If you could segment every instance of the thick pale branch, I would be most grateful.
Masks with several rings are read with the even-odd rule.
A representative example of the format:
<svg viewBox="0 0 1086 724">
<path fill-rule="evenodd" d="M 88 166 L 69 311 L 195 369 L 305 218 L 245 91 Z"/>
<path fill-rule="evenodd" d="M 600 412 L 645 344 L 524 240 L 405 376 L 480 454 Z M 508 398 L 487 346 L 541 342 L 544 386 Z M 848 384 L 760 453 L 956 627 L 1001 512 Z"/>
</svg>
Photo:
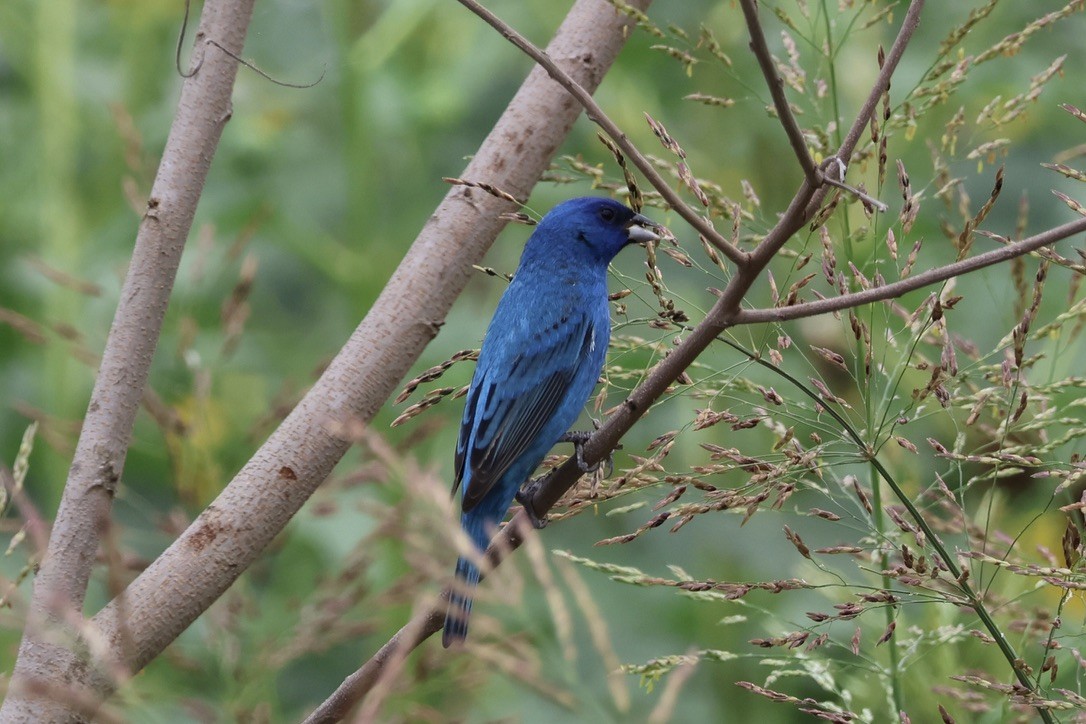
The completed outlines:
<svg viewBox="0 0 1086 724">
<path fill-rule="evenodd" d="M 714 229 L 710 222 L 682 200 L 655 168 L 593 99 L 591 94 L 566 72 L 555 64 L 552 58 L 475 0 L 458 0 L 531 58 L 570 93 L 584 108 L 587 116 L 601 128 L 633 163 L 668 204 L 703 237 L 740 268 L 746 263 L 747 254 L 737 248 Z"/>
<path fill-rule="evenodd" d="M 780 121 L 807 180 L 811 185 L 817 185 L 819 181 L 820 171 L 810 154 L 801 130 L 784 93 L 783 81 L 777 72 L 761 26 L 755 0 L 740 0 L 741 5 L 751 38 L 750 47 L 757 60 L 764 76 Z"/>
<path fill-rule="evenodd" d="M 909 292 L 1018 257 L 1067 238 L 1075 234 L 1086 232 L 1086 218 L 1081 218 L 1028 238 L 952 264 L 928 270 L 913 277 L 854 293 L 786 307 L 754 310 L 739 310 L 728 322 L 729 326 L 769 322 L 779 322 L 849 309 L 864 304 L 898 298 Z"/>
<path fill-rule="evenodd" d="M 231 114 L 231 95 L 237 67 L 236 59 L 219 49 L 198 41 L 192 62 L 200 69 L 184 82 L 177 110 L 137 238 L 45 556 L 35 580 L 33 596 L 10 691 L 0 715 L 6 721 L 54 721 L 62 717 L 70 700 L 33 697 L 29 691 L 62 688 L 71 684 L 63 670 L 75 660 L 74 652 L 55 642 L 76 636 L 76 632 L 60 633 L 66 619 L 81 617 L 88 581 L 102 535 L 108 529 L 110 512 L 184 245 L 222 130 Z M 209 0 L 202 13 L 198 38 L 213 38 L 236 56 L 241 52 L 254 1 L 229 2 Z"/>
<path fill-rule="evenodd" d="M 370 421 L 441 326 L 445 315 L 505 223 L 498 215 L 515 207 L 510 203 L 466 187 L 452 188 L 419 235 L 369 313 L 308 394 L 198 519 L 119 596 L 91 620 L 113 660 L 94 670 L 79 661 L 59 660 L 49 671 L 74 687 L 83 686 L 99 697 L 108 695 L 118 684 L 106 670 L 138 671 L 156 656 L 232 584 L 288 522 L 349 448 L 350 426 Z M 471 178 L 483 178 L 519 197 L 527 197 L 580 114 L 580 106 L 538 67 L 529 76 L 462 175 Z M 624 43 L 630 21 L 599 0 L 579 0 L 550 44 L 549 53 L 584 87 L 595 89 Z"/>
</svg>

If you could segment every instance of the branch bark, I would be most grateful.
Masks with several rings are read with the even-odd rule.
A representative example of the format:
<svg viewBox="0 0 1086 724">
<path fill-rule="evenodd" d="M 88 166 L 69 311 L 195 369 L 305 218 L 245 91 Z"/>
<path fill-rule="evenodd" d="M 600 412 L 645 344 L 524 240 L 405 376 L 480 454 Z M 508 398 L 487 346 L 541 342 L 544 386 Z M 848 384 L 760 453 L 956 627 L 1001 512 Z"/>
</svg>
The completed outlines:
<svg viewBox="0 0 1086 724">
<path fill-rule="evenodd" d="M 64 622 L 74 619 L 81 621 L 84 597 L 101 538 L 108 527 L 110 511 L 182 252 L 221 133 L 231 114 L 231 95 L 237 67 L 236 59 L 202 41 L 212 37 L 237 56 L 241 52 L 254 1 L 209 0 L 202 12 L 193 61 L 199 71 L 184 81 L 177 111 L 139 230 L 128 270 L 45 555 L 35 581 L 29 612 L 10 689 L 0 714 L 2 720 L 51 721 L 71 704 L 34 696 L 31 690 L 42 690 L 40 684 L 62 689 L 69 683 L 58 663 L 74 663 L 74 653 L 58 641 L 80 635 Z"/>
<path fill-rule="evenodd" d="M 47 655 L 37 655 L 32 675 L 49 683 L 60 682 L 74 693 L 68 701 L 52 701 L 45 716 L 28 716 L 28 720 L 61 720 L 79 715 L 74 701 L 101 700 L 117 688 L 116 671 L 136 672 L 153 659 L 233 583 L 306 501 L 351 445 L 343 426 L 371 420 L 442 324 L 445 315 L 505 223 L 498 215 L 515 207 L 510 203 L 459 185 L 451 190 L 422 230 L 373 307 L 308 394 L 197 520 L 121 594 L 88 622 L 105 653 L 90 663 L 69 649 L 53 646 Z M 535 67 L 461 176 L 483 179 L 519 197 L 527 197 L 581 112 L 579 104 L 540 68 Z M 548 48 L 549 56 L 584 88 L 595 89 L 624 43 L 631 21 L 602 0 L 578 0 Z M 202 24 L 198 41 L 211 36 L 221 42 L 226 30 Z M 205 64 L 191 81 L 202 79 L 215 53 L 207 50 Z M 202 121 L 180 117 L 176 125 L 187 127 Z M 189 162 L 187 156 L 171 159 L 181 165 Z M 645 8 L 649 0 L 634 3 Z"/>
</svg>

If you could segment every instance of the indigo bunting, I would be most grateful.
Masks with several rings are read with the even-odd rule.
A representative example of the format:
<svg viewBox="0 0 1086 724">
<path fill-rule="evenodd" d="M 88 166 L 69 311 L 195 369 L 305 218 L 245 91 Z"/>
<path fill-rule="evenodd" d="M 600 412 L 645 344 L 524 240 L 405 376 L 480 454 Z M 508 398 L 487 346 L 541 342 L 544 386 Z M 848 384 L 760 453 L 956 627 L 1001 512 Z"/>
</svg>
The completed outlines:
<svg viewBox="0 0 1086 724">
<path fill-rule="evenodd" d="M 485 335 L 476 368 L 467 396 L 455 456 L 454 490 L 463 487 L 461 525 L 476 548 L 478 561 L 521 487 L 557 441 L 579 439 L 566 436 L 594 388 L 602 370 L 611 335 L 606 275 L 609 263 L 625 245 L 658 239 L 656 224 L 614 200 L 593 197 L 571 199 L 555 207 L 541 220 L 526 244 L 517 271 L 499 303 Z M 456 579 L 444 621 L 443 646 L 465 639 L 473 594 L 481 573 L 473 560 L 461 555 L 456 565 Z"/>
</svg>

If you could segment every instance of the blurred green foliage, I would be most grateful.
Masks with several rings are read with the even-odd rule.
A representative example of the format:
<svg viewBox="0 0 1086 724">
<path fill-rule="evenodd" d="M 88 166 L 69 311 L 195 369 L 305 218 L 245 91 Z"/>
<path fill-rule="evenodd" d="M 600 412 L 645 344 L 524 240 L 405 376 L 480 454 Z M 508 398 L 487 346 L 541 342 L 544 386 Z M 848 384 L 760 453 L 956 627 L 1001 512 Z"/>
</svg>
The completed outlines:
<svg viewBox="0 0 1086 724">
<path fill-rule="evenodd" d="M 268 0 L 257 4 L 244 56 L 275 78 L 294 83 L 321 81 L 307 90 L 286 89 L 242 68 L 234 95 L 234 112 L 216 156 L 181 269 L 151 377 L 155 414 L 140 414 L 114 512 L 120 550 L 132 577 L 229 481 L 354 328 L 447 188 L 440 177 L 457 176 L 531 66 L 525 58 L 456 3 L 431 0 L 301 2 Z M 173 56 L 183 8 L 180 2 L 8 0 L 0 6 L 0 455 L 9 465 L 31 420 L 41 423 L 26 484 L 32 501 L 47 520 L 54 514 L 139 220 L 181 84 Z M 291 721 L 316 704 L 409 618 L 414 584 L 432 593 L 437 579 L 419 576 L 418 561 L 430 555 L 434 571 L 452 570 L 450 550 L 406 533 L 419 478 L 448 480 L 460 405 L 446 402 L 403 427 L 388 428 L 402 407 L 388 406 L 373 425 L 393 452 L 354 451 L 254 569 L 112 702 L 130 721 Z M 380 717 L 391 720 L 642 721 L 657 707 L 675 721 L 784 720 L 803 715 L 733 686 L 738 679 L 763 684 L 767 673 L 746 641 L 779 635 L 817 605 L 810 596 L 758 593 L 727 605 L 661 588 L 629 588 L 550 556 L 541 547 L 571 622 L 566 635 L 556 635 L 552 607 L 525 551 L 494 577 L 516 605 L 482 600 L 478 637 L 510 639 L 478 657 L 442 652 L 431 641 L 409 660 L 404 682 L 384 699 Z M 666 42 L 637 30 L 596 97 L 643 150 L 664 158 L 641 114 L 660 119 L 687 152 L 694 173 L 739 200 L 746 180 L 761 199 L 743 235 L 764 233 L 797 188 L 801 176 L 778 124 L 764 111 L 769 101 L 735 3 L 659 1 L 649 13 L 658 26 L 686 29 L 693 52 L 700 25 L 711 28 L 731 67 L 703 54 L 690 66 L 651 46 Z M 902 249 L 927 240 L 918 269 L 954 259 L 939 223 L 957 213 L 936 200 L 930 151 L 960 106 L 971 121 L 995 97 L 1011 98 L 1063 53 L 1066 68 L 1017 121 L 998 129 L 968 124 L 950 174 L 962 177 L 976 209 L 990 192 L 994 166 L 1005 162 L 1007 182 L 985 228 L 1010 236 L 1022 195 L 1029 199 L 1029 234 L 1063 222 L 1071 214 L 1048 190 L 1082 195 L 1074 183 L 1038 166 L 1078 155 L 1085 128 L 1057 106 L 1080 101 L 1083 16 L 1039 31 L 1017 54 L 976 67 L 955 97 L 892 133 L 891 159 L 902 158 L 927 205 Z M 818 494 L 804 490 L 782 512 L 756 516 L 740 529 L 738 516 L 701 516 L 673 537 L 657 529 L 626 545 L 593 550 L 592 543 L 633 530 L 649 517 L 647 508 L 668 492 L 657 486 L 553 526 L 541 535 L 541 545 L 669 578 L 674 563 L 699 580 L 754 581 L 817 576 L 781 534 L 782 518 L 820 504 Z M 893 3 L 807 2 L 813 19 L 792 30 L 810 83 L 829 78 L 829 64 L 818 56 L 830 17 L 836 83 L 824 94 L 795 94 L 802 125 L 823 128 L 832 143 L 834 105 L 847 125 L 876 75 L 875 48 L 892 40 L 904 3 L 869 28 L 863 22 Z M 1005 267 L 960 282 L 962 326 L 982 350 L 991 350 L 1018 320 Z M 504 282 L 480 273 L 417 366 L 421 371 L 478 342 Z M 948 30 L 987 2 L 931 3 L 890 93 L 895 101 L 923 77 Z M 612 660 L 633 664 L 703 648 L 742 653 L 741 658 L 697 664 L 674 703 L 633 675 L 609 676 Z M 0 669 L 11 671 L 30 588 L 27 565 L 40 554 L 27 539 L 0 563 L 9 608 L 0 615 Z M 644 260 L 631 251 L 616 263 L 615 286 L 634 289 L 615 333 L 668 343 L 676 333 L 648 327 L 657 303 L 643 281 Z M 975 55 L 1065 2 L 1005 3 L 970 32 L 960 52 Z M 707 400 L 676 394 L 640 423 L 616 463 L 626 469 L 656 435 L 685 426 Z M 994 659 L 963 644 L 941 659 L 927 654 L 905 679 L 909 700 L 920 701 L 949 674 Z M 1023 530 L 1052 494 L 1027 478 L 986 498 L 988 515 L 1007 514 L 1006 531 Z M 815 318 L 788 326 L 806 373 L 828 375 L 807 344 L 851 350 L 847 323 Z M 491 2 L 506 21 L 542 45 L 565 14 L 566 2 Z M 765 429 L 728 435 L 722 425 L 711 434 L 682 436 L 668 459 L 669 471 L 705 463 L 699 442 L 768 447 L 774 439 Z M 725 282 L 661 259 L 669 290 L 695 321 L 713 302 L 705 287 Z M 880 254 L 861 230 L 868 222 L 854 209 L 834 232 L 840 259 L 872 274 Z M 863 674 L 887 663 L 876 657 L 844 677 L 854 705 L 886 715 L 885 681 Z M 719 347 L 704 360 L 709 369 L 795 394 L 730 348 Z M 618 174 L 590 123 L 581 119 L 561 153 Z M 559 161 L 555 173 L 575 181 L 540 186 L 529 206 L 539 214 L 561 199 L 591 191 L 589 182 Z M 655 356 L 637 349 L 616 354 L 613 403 Z M 1081 369 L 1082 341 L 1051 346 L 1047 377 L 1056 381 Z M 486 264 L 511 272 L 528 231 L 513 226 L 499 239 Z M 887 448 L 885 454 L 911 486 L 931 477 L 935 462 Z M 801 20 L 796 2 L 761 2 L 773 51 L 786 61 L 775 9 Z M 577 585 L 587 585 L 615 654 L 597 648 Z M 809 672 L 776 684 L 799 698 L 835 699 Z M 1050 320 L 1068 295 L 1069 274 L 1055 271 L 1042 313 Z M 762 352 L 776 343 L 777 328 L 737 330 L 735 339 Z M 1030 527 L 1023 541 L 1058 549 L 1062 523 Z M 684 251 L 703 260 L 698 243 L 671 214 L 648 212 L 672 224 Z M 966 161 L 964 152 L 1000 137 L 1013 141 L 1004 153 Z M 839 543 L 836 533 L 808 525 L 802 532 L 811 547 Z M 90 613 L 110 597 L 104 569 L 91 584 Z M 731 109 L 682 100 L 693 92 L 736 99 Z M 954 425 L 934 415 L 914 423 L 954 437 Z M 471 365 L 456 365 L 442 384 L 465 385 Z M 881 198 L 899 204 L 892 162 Z M 796 253 L 818 253 L 818 236 L 794 241 Z M 783 291 L 795 278 L 787 263 L 773 270 Z M 923 613 L 934 631 L 949 615 L 934 607 Z M 3 522 L 8 539 L 22 526 L 14 508 Z M 834 390 L 861 406 L 842 374 Z M 853 171 L 875 188 L 871 161 Z M 761 285 L 748 301 L 768 305 L 768 285 Z M 913 370 L 901 387 L 924 386 L 924 375 Z M 848 672 L 847 650 L 825 654 Z M 910 296 L 903 306 L 915 309 L 927 292 Z M 1067 614 L 1081 627 L 1081 605 Z"/>
</svg>

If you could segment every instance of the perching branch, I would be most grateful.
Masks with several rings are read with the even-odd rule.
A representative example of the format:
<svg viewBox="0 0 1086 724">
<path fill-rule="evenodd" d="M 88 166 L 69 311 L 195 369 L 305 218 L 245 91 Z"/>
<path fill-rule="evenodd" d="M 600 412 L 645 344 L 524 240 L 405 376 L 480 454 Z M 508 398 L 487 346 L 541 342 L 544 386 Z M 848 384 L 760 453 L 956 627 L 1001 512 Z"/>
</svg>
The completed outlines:
<svg viewBox="0 0 1086 724">
<path fill-rule="evenodd" d="M 99 701 L 117 689 L 119 672 L 135 673 L 159 654 L 247 569 L 332 470 L 351 444 L 350 426 L 370 421 L 441 326 L 447 312 L 505 223 L 500 213 L 514 209 L 514 204 L 459 186 L 452 189 L 428 221 L 369 313 L 311 390 L 216 499 L 170 547 L 88 623 L 103 655 L 91 661 L 59 646 L 35 648 L 31 676 L 48 684 L 58 682 L 73 695 L 51 701 L 49 712 L 14 718 L 33 721 L 55 721 L 78 717 L 74 702 Z M 530 74 L 462 175 L 487 178 L 520 198 L 528 196 L 581 112 L 579 105 L 537 67 Z M 557 32 L 548 52 L 585 88 L 595 89 L 625 42 L 631 21 L 597 0 L 579 0 Z M 246 26 L 216 2 L 208 2 L 198 38 L 207 58 L 185 86 L 206 84 L 220 54 L 204 46 L 210 37 L 221 43 Z M 223 123 L 228 116 L 228 91 L 225 110 L 207 101 L 193 105 L 186 89 L 177 125 L 198 128 L 207 123 Z M 211 152 L 198 143 L 165 157 L 162 174 L 183 171 L 192 164 L 209 162 Z M 99 376 L 99 386 L 134 388 L 132 415 L 142 386 L 121 373 Z M 173 203 L 177 190 L 157 195 L 144 226 L 164 225 L 162 202 Z M 142 277 L 138 257 L 130 268 L 146 292 L 168 293 L 169 285 Z M 142 348 L 127 355 L 143 364 L 151 354 Z M 111 486 L 119 472 L 119 465 L 106 468 Z M 111 487 L 88 488 L 92 496 L 106 494 Z M 153 253 L 173 253 L 161 240 Z M 92 523 L 105 522 L 99 505 Z M 16 697 L 9 696 L 5 709 L 16 706 Z M 126 286 L 124 303 L 135 293 Z M 240 40 L 228 44 L 240 53 Z M 587 60 L 583 48 L 593 49 Z"/>
<path fill-rule="evenodd" d="M 812 218 L 825 187 L 819 189 L 805 178 L 785 213 L 742 264 L 706 317 L 662 360 L 650 371 L 647 377 L 593 435 L 584 447 L 583 458 L 590 465 L 603 460 L 630 429 L 728 325 L 739 309 L 742 299 L 780 248 Z M 342 684 L 332 698 L 340 702 L 355 702 L 364 697 L 377 679 L 378 673 L 393 654 L 402 657 L 442 627 L 441 611 L 429 610 L 419 614 L 358 671 Z M 550 473 L 531 491 L 530 503 L 536 517 L 542 518 L 576 482 L 582 474 L 577 462 L 571 458 Z M 868 98 L 878 99 L 884 93 L 890 78 L 917 26 L 925 0 L 912 0 L 891 52 Z M 522 543 L 524 530 L 530 527 L 530 516 L 520 509 L 493 540 L 487 552 L 487 561 L 494 567 Z M 875 108 L 875 102 L 865 102 L 858 114 L 852 128 L 865 128 Z M 844 160 L 850 158 L 860 135 L 849 133 L 837 154 Z M 501 21 L 487 13 L 501 33 L 508 38 L 513 31 Z M 575 93 L 578 97 L 592 116 L 595 103 Z M 657 192 L 666 187 L 666 183 L 661 186 L 647 176 Z M 565 88 L 570 88 L 570 80 L 556 77 Z M 475 4 L 470 0 L 459 0 L 470 7 Z M 522 48 L 540 63 L 541 58 Z M 618 143 L 625 136 L 611 136 Z"/>
<path fill-rule="evenodd" d="M 457 0 L 490 25 L 504 37 L 530 57 L 573 96 L 585 110 L 587 116 L 600 127 L 633 163 L 668 204 L 703 237 L 740 268 L 746 263 L 747 254 L 733 245 L 718 232 L 708 220 L 687 204 L 683 200 L 614 122 L 606 114 L 594 100 L 589 92 L 555 64 L 552 58 L 475 0 Z"/>
<path fill-rule="evenodd" d="M 65 623 L 73 618 L 81 621 L 88 581 L 103 534 L 108 530 L 112 505 L 184 245 L 222 131 L 231 114 L 231 94 L 238 64 L 233 56 L 199 41 L 191 62 L 200 69 L 184 81 L 177 111 L 136 239 L 135 246 L 47 548 L 35 581 L 28 617 L 9 692 L 0 714 L 5 721 L 55 721 L 61 719 L 75 697 L 34 697 L 32 690 L 64 689 L 71 683 L 65 670 L 78 656 L 61 641 L 78 639 L 80 634 Z M 214 38 L 236 56 L 241 52 L 254 1 L 231 2 L 209 0 L 202 11 L 198 39 Z"/>
<path fill-rule="evenodd" d="M 448 598 L 443 593 L 436 605 L 415 616 L 395 634 L 358 670 L 346 678 L 336 690 L 315 710 L 304 720 L 303 724 L 330 724 L 344 719 L 355 704 L 378 683 L 383 672 L 389 669 L 392 662 L 402 658 L 436 632 L 442 629 Z"/>
<path fill-rule="evenodd" d="M 781 248 L 816 212 L 827 187 L 816 188 L 805 178 L 798 192 L 777 224 L 750 254 L 749 263 L 739 268 L 707 315 L 678 346 L 653 369 L 646 380 L 634 390 L 621 408 L 605 422 L 584 447 L 584 459 L 590 464 L 600 461 L 616 447 L 620 439 L 713 340 L 717 334 L 727 328 L 740 311 L 740 303 L 753 283 Z M 904 51 L 918 26 L 925 0 L 912 0 L 894 43 L 874 84 L 836 155 L 841 162 L 847 164 L 864 129 L 870 122 L 879 98 L 885 93 Z M 536 517 L 541 519 L 574 484 L 581 474 L 576 462 L 571 459 L 547 476 L 533 494 L 530 501 Z M 1029 678 L 1017 664 L 1018 657 L 1011 645 L 994 624 L 984 606 L 973 596 L 974 608 L 985 625 L 997 639 L 1020 684 L 1030 690 Z M 497 551 L 514 546 L 516 534 L 528 514 L 520 510 L 496 543 Z M 1076 232 L 1083 220 L 1054 229 L 1051 237 L 1041 237 L 1049 244 Z M 1045 708 L 1037 708 L 1038 715 L 1047 723 L 1053 720 Z M 1023 246 L 1013 256 L 1019 256 L 1032 250 Z M 1009 249 L 1000 249 L 988 254 L 1006 253 Z"/>
<path fill-rule="evenodd" d="M 718 332 L 723 331 L 739 313 L 742 300 L 753 283 L 781 248 L 816 212 L 827 187 L 817 188 L 806 178 L 779 222 L 750 254 L 748 264 L 741 266 L 709 313 L 673 351 L 651 371 L 645 382 L 635 389 L 622 407 L 604 423 L 585 446 L 583 458 L 590 464 L 600 461 L 616 447 L 619 440 L 711 342 Z M 870 122 L 879 98 L 885 93 L 904 51 L 918 26 L 925 0 L 912 0 L 896 39 L 874 84 L 836 155 L 841 162 L 847 164 L 864 129 Z M 541 518 L 580 477 L 580 469 L 572 458 L 547 476 L 533 493 L 530 502 L 537 518 Z M 970 595 L 978 615 L 995 638 L 1022 686 L 1031 689 L 1029 678 L 1017 664 L 1018 656 L 1010 643 L 992 621 L 986 609 L 975 595 Z M 1040 235 L 1031 239 L 1033 246 L 1022 245 L 1016 249 L 1004 248 L 988 253 L 993 256 L 1010 253 L 1005 258 L 1013 258 L 1082 230 L 1084 219 L 1053 229 L 1050 236 Z M 499 551 L 517 545 L 516 534 L 528 514 L 520 510 L 493 547 Z M 1052 721 L 1051 713 L 1039 706 L 1036 713 L 1046 722 Z M 989 265 L 982 258 L 973 269 Z M 935 270 L 930 281 L 935 282 L 939 270 Z M 964 267 L 959 273 L 972 270 Z"/>
</svg>

